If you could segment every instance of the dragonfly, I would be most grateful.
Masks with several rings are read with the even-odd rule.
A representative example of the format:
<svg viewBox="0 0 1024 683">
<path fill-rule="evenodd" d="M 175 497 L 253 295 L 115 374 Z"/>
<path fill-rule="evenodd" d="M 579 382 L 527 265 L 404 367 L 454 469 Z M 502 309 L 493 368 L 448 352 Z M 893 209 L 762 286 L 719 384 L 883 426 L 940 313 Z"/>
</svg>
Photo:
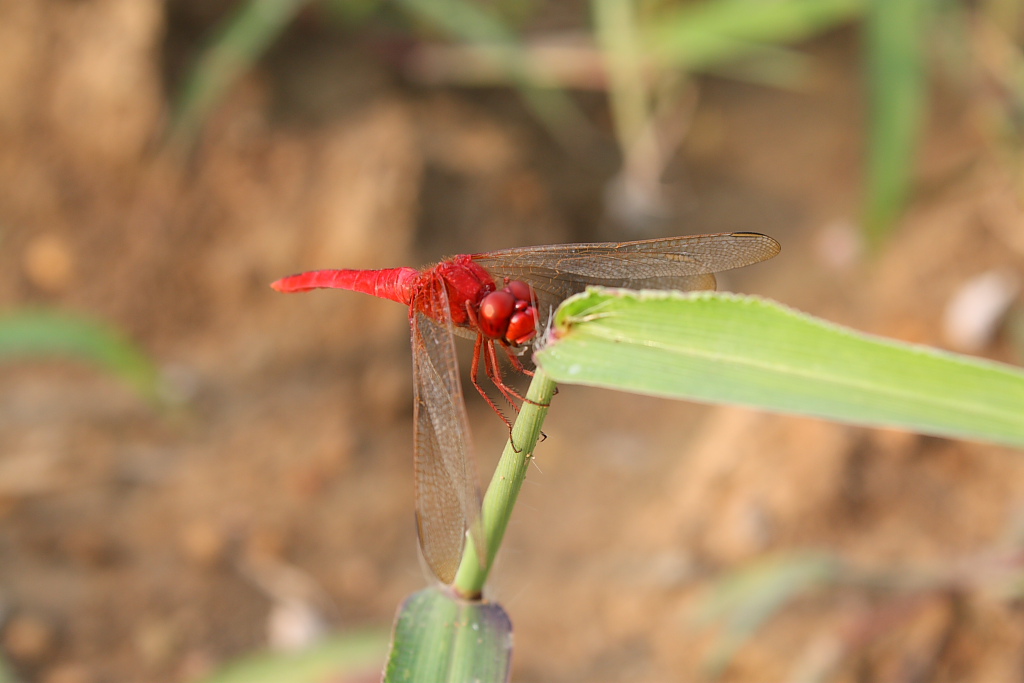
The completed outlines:
<svg viewBox="0 0 1024 683">
<path fill-rule="evenodd" d="M 471 535 L 483 566 L 487 556 L 481 517 L 481 499 L 456 353 L 455 335 L 475 339 L 471 383 L 508 426 L 509 421 L 478 381 L 481 365 L 494 386 L 518 410 L 515 401 L 524 399 L 504 382 L 498 359 L 504 354 L 515 370 L 530 374 L 518 358 L 537 337 L 560 302 L 591 285 L 632 289 L 707 290 L 716 288 L 715 273 L 765 261 L 781 251 L 778 242 L 765 235 L 746 231 L 611 243 L 579 243 L 515 248 L 476 254 L 455 256 L 419 270 L 407 267 L 372 270 L 338 269 L 308 271 L 279 279 L 270 286 L 280 292 L 293 293 L 322 288 L 352 290 L 402 303 L 409 308 L 414 382 L 414 479 L 416 520 L 420 549 L 429 569 L 444 585 L 453 583 L 462 555 L 467 533 Z"/>
</svg>

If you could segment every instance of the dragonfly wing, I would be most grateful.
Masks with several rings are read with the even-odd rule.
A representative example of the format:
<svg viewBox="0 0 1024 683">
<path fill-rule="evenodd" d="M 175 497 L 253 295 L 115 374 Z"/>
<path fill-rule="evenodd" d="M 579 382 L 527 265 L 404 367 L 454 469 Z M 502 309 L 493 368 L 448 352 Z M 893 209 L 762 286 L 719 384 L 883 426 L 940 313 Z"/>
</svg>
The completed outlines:
<svg viewBox="0 0 1024 683">
<path fill-rule="evenodd" d="M 723 233 L 719 234 L 665 238 L 618 243 L 593 243 L 556 245 L 504 250 L 473 256 L 474 260 L 497 278 L 518 279 L 528 282 L 536 291 L 542 307 L 555 306 L 567 297 L 592 285 L 638 289 L 675 289 L 680 290 L 715 289 L 714 273 L 752 264 L 770 258 L 779 252 L 780 247 L 773 238 L 757 233 Z"/>
<path fill-rule="evenodd" d="M 439 281 L 422 289 L 419 295 L 430 300 L 413 300 L 411 318 L 413 359 L 415 432 L 414 457 L 416 514 L 420 546 L 430 570 L 445 584 L 452 584 L 461 558 L 467 527 L 473 534 L 475 544 L 483 559 L 487 556 L 482 530 L 480 492 L 478 488 L 468 423 L 458 370 L 452 323 L 441 324 L 422 311 L 449 311 L 444 285 Z"/>
</svg>

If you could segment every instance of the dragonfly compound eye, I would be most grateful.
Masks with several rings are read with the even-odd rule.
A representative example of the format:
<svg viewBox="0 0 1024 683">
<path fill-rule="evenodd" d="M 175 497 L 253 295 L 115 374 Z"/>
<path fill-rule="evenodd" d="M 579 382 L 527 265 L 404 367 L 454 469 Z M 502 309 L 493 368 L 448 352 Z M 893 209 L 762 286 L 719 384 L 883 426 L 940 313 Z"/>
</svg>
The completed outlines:
<svg viewBox="0 0 1024 683">
<path fill-rule="evenodd" d="M 528 303 L 532 302 L 535 298 L 533 294 L 532 290 L 528 284 L 522 281 L 517 280 L 513 280 L 506 283 L 504 290 L 510 293 L 518 301 L 524 301 Z M 522 310 L 519 306 L 517 310 Z"/>
<path fill-rule="evenodd" d="M 514 313 L 511 317 L 505 336 L 506 341 L 513 345 L 518 346 L 530 340 L 535 335 L 536 329 L 537 312 L 535 308 L 531 306 L 524 310 Z"/>
<path fill-rule="evenodd" d="M 479 308 L 479 326 L 481 331 L 489 337 L 499 339 L 504 337 L 515 308 L 515 297 L 507 291 L 499 290 L 488 294 L 481 300 Z"/>
</svg>

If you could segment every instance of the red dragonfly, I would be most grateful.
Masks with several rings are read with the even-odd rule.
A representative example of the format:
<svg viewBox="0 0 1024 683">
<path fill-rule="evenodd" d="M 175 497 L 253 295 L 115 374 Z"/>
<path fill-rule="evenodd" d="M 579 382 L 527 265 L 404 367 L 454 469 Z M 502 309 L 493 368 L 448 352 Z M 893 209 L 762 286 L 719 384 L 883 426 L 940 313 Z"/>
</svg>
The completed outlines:
<svg viewBox="0 0 1024 683">
<path fill-rule="evenodd" d="M 471 382 L 508 425 L 508 421 L 478 382 L 480 364 L 499 391 L 512 403 L 521 397 L 502 381 L 497 347 L 501 347 L 516 370 L 526 372 L 517 357 L 536 336 L 560 301 L 590 285 L 639 289 L 699 290 L 716 288 L 715 273 L 763 261 L 776 255 L 781 248 L 773 238 L 757 233 L 739 232 L 625 242 L 554 245 L 510 249 L 475 255 L 459 255 L 422 270 L 405 267 L 377 270 L 318 270 L 285 277 L 271 284 L 279 292 L 302 292 L 320 288 L 350 289 L 409 305 L 412 343 L 415 423 L 414 452 L 416 515 L 420 546 L 430 570 L 446 585 L 454 580 L 468 530 L 482 558 L 487 558 L 480 517 L 481 501 L 457 363 L 454 334 L 475 338 Z"/>
</svg>

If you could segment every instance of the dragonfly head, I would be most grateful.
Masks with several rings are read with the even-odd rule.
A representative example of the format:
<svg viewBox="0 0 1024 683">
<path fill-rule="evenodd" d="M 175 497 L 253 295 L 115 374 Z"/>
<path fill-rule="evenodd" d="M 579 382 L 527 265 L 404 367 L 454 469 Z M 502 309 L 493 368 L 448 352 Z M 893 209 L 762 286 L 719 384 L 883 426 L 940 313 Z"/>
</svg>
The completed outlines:
<svg viewBox="0 0 1024 683">
<path fill-rule="evenodd" d="M 513 346 L 524 344 L 535 336 L 538 319 L 534 295 L 529 285 L 521 281 L 509 281 L 503 289 L 491 292 L 481 299 L 478 317 L 480 331 L 489 337 L 502 340 Z"/>
</svg>

